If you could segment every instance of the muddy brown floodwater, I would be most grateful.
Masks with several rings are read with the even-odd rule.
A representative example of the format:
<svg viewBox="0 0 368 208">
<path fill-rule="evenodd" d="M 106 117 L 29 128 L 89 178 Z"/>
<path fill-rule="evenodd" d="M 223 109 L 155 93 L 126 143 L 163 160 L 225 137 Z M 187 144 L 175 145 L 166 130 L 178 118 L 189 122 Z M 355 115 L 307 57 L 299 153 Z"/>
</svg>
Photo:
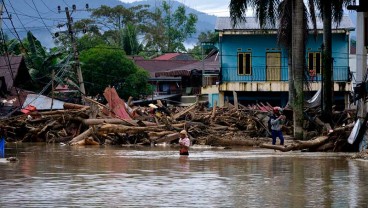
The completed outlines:
<svg viewBox="0 0 368 208">
<path fill-rule="evenodd" d="M 202 148 L 191 148 L 189 157 L 179 157 L 177 148 L 169 147 L 124 147 L 110 146 L 88 147 L 62 146 L 58 144 L 6 144 L 6 157 L 16 156 L 20 161 L 13 163 L 0 163 L 0 207 L 366 207 L 368 203 L 368 162 L 348 159 L 351 154 L 288 152 L 284 153 L 271 150 L 251 148 L 214 149 Z"/>
</svg>

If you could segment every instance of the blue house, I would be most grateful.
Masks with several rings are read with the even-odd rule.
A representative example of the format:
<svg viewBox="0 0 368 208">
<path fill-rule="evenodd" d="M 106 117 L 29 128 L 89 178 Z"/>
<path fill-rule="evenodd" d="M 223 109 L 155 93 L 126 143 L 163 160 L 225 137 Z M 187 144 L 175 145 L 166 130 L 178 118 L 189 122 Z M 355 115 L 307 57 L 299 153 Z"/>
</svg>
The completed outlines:
<svg viewBox="0 0 368 208">
<path fill-rule="evenodd" d="M 233 28 L 230 17 L 218 17 L 215 29 L 219 34 L 220 64 L 220 68 L 221 80 L 218 86 L 219 93 L 210 95 L 210 102 L 217 100 L 218 105 L 222 106 L 225 99 L 233 100 L 233 91 L 237 92 L 238 100 L 241 104 L 249 104 L 259 102 L 268 102 L 273 105 L 285 106 L 288 101 L 288 66 L 289 62 L 288 55 L 288 51 L 283 47 L 277 44 L 277 28 L 273 28 L 261 29 L 255 17 L 248 17 L 245 22 L 241 22 Z M 339 102 L 345 105 L 348 99 L 347 93 L 351 91 L 349 64 L 349 43 L 350 39 L 349 34 L 355 28 L 349 16 L 344 16 L 340 24 L 332 26 L 332 35 L 333 77 L 335 102 Z M 311 96 L 322 87 L 322 45 L 323 41 L 322 24 L 321 20 L 317 24 L 318 36 L 314 37 L 311 31 L 307 40 L 306 52 L 306 81 L 308 81 L 305 89 L 306 97 Z"/>
</svg>

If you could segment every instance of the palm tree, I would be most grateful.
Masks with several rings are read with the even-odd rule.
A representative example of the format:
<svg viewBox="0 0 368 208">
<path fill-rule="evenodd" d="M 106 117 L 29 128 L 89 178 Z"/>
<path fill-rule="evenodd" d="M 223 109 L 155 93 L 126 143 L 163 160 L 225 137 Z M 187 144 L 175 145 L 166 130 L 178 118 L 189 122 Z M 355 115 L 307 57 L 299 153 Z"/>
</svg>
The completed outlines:
<svg viewBox="0 0 368 208">
<path fill-rule="evenodd" d="M 346 7 L 354 1 L 352 0 L 314 0 L 317 7 L 320 12 L 320 15 L 323 21 L 323 68 L 322 75 L 323 79 L 322 108 L 322 118 L 327 122 L 331 122 L 332 109 L 333 99 L 333 87 L 332 50 L 332 21 L 338 24 L 340 23 L 344 12 L 343 8 Z"/>
<path fill-rule="evenodd" d="M 293 13 L 292 23 L 292 69 L 294 77 L 293 78 L 294 80 L 295 96 L 293 100 L 293 111 L 294 133 L 294 137 L 297 139 L 303 139 L 303 109 L 304 99 L 303 76 L 305 68 L 305 40 L 306 35 L 304 32 L 304 27 L 307 21 L 304 17 L 304 5 L 303 0 L 293 0 L 292 3 L 292 15 Z"/>
</svg>

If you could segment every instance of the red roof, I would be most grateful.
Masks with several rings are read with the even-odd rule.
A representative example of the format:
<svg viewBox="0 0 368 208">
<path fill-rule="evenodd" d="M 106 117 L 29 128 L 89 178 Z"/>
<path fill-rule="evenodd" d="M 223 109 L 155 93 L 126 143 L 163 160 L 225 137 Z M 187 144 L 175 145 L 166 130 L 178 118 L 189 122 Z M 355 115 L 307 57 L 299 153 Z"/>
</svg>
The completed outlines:
<svg viewBox="0 0 368 208">
<path fill-rule="evenodd" d="M 175 58 L 175 57 L 180 55 L 180 53 L 168 53 L 163 55 L 162 55 L 158 57 L 154 58 L 154 60 L 170 60 L 174 58 Z"/>
<path fill-rule="evenodd" d="M 153 59 L 154 60 L 194 60 L 194 59 L 190 54 L 184 53 L 169 53 L 162 55 Z"/>
</svg>

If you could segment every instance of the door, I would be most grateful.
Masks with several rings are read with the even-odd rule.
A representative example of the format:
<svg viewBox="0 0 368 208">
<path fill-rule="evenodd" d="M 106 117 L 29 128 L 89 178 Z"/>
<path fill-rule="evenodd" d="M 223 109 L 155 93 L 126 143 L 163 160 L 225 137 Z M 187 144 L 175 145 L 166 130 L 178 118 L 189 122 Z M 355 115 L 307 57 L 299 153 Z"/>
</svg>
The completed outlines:
<svg viewBox="0 0 368 208">
<path fill-rule="evenodd" d="M 279 52 L 268 52 L 270 53 L 266 53 L 266 67 L 267 81 L 280 81 L 281 79 L 281 53 Z"/>
</svg>

